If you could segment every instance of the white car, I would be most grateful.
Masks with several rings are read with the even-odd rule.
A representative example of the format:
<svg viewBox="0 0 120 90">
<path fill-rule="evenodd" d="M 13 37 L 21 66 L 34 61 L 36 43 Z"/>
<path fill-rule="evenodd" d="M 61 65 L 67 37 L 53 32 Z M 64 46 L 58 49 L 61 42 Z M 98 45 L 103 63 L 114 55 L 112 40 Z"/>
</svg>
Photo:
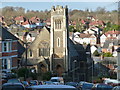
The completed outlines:
<svg viewBox="0 0 120 90">
<path fill-rule="evenodd" d="M 64 85 L 64 82 L 63 77 L 51 77 L 50 81 L 51 81 L 55 84 L 57 85 L 62 84 Z"/>
</svg>

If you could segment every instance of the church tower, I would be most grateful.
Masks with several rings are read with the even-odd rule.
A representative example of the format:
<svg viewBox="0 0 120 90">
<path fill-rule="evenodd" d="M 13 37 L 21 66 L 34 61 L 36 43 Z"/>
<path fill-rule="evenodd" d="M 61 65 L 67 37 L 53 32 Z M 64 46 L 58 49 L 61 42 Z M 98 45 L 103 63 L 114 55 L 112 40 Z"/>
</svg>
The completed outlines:
<svg viewBox="0 0 120 90">
<path fill-rule="evenodd" d="M 68 10 L 67 6 L 63 8 L 63 7 L 58 5 L 58 7 L 57 5 L 55 9 L 54 5 L 51 10 L 51 24 L 50 39 L 50 70 L 54 72 L 57 76 L 62 76 L 63 72 L 66 72 L 68 69 L 68 37 L 69 39 L 68 30 Z"/>
</svg>

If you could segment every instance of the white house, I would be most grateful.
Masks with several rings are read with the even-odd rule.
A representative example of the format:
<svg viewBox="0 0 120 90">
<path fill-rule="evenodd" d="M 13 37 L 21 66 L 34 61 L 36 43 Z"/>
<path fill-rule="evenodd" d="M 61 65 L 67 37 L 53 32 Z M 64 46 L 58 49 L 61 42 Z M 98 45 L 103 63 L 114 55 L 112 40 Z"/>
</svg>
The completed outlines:
<svg viewBox="0 0 120 90">
<path fill-rule="evenodd" d="M 100 37 L 100 42 L 101 46 L 103 46 L 105 41 L 106 41 L 107 38 L 105 34 L 102 34 Z"/>
<path fill-rule="evenodd" d="M 89 29 L 83 32 L 83 33 L 88 34 L 96 34 L 96 32 L 92 30 L 89 28 Z"/>
<path fill-rule="evenodd" d="M 91 54 L 93 54 L 97 49 L 98 48 L 94 45 L 93 45 L 89 48 L 91 48 Z"/>
<path fill-rule="evenodd" d="M 91 46 L 92 45 L 96 45 L 97 41 L 97 37 L 93 34 L 89 37 L 90 41 Z"/>
</svg>

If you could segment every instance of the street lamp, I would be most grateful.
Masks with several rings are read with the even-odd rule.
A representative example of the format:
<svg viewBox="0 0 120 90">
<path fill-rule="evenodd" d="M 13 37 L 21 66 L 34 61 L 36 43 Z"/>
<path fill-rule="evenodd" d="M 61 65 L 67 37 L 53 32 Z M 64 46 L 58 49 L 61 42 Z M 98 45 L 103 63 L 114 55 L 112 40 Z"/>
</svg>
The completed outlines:
<svg viewBox="0 0 120 90">
<path fill-rule="evenodd" d="M 120 82 L 120 47 L 116 50 L 118 54 L 117 65 L 118 65 L 117 70 L 117 78 Z"/>
<path fill-rule="evenodd" d="M 77 61 L 78 60 L 74 60 L 73 63 L 73 83 L 75 80 L 75 64 Z"/>
</svg>

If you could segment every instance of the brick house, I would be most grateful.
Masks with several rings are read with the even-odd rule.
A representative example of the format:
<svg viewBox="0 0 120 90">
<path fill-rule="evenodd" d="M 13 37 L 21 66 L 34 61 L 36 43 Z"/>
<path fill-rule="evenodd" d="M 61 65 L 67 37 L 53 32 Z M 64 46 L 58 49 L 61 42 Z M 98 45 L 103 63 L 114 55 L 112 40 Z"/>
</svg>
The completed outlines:
<svg viewBox="0 0 120 90">
<path fill-rule="evenodd" d="M 26 18 L 25 17 L 20 15 L 21 16 L 19 16 L 14 19 L 16 23 L 17 24 L 21 24 L 26 21 Z"/>
<path fill-rule="evenodd" d="M 17 68 L 18 64 L 18 58 L 17 60 L 18 54 L 18 46 L 17 48 L 18 42 L 18 38 L 17 38 L 9 32 L 4 28 L 0 26 L 0 54 L 1 52 L 0 59 L 1 64 L 0 62 L 1 65 L 0 66 L 3 66 L 0 68 L 7 70 L 5 69 L 9 70 Z"/>
</svg>

